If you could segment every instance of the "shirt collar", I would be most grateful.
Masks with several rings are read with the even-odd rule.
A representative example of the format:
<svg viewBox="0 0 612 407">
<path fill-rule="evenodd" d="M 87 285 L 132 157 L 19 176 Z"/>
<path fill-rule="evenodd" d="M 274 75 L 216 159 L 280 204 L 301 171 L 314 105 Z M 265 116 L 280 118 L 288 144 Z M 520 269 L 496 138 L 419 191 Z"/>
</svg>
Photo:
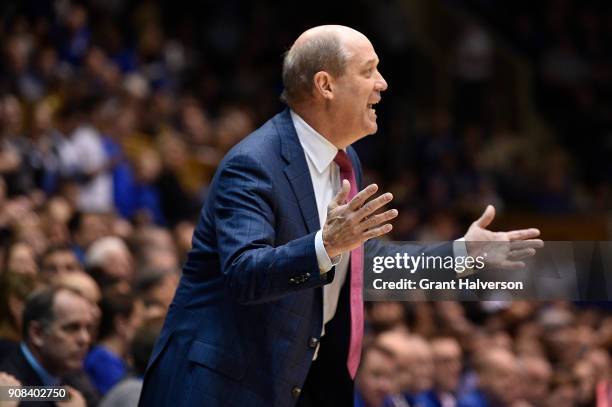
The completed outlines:
<svg viewBox="0 0 612 407">
<path fill-rule="evenodd" d="M 336 147 L 328 140 L 314 129 L 296 113 L 291 109 L 291 117 L 300 142 L 306 154 L 312 162 L 319 173 L 323 173 L 329 166 L 334 159 L 339 149 Z"/>
<path fill-rule="evenodd" d="M 23 354 L 30 365 L 40 378 L 44 386 L 56 386 L 60 384 L 60 379 L 52 375 L 42 366 L 31 352 L 25 343 L 21 342 L 20 346 Z"/>
</svg>

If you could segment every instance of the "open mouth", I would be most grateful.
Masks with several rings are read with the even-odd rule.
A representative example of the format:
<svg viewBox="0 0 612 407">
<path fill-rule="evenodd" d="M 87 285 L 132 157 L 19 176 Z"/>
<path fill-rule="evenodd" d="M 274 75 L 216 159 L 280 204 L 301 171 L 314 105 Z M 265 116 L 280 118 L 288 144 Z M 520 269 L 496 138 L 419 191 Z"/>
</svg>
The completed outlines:
<svg viewBox="0 0 612 407">
<path fill-rule="evenodd" d="M 374 106 L 379 103 L 377 102 L 373 102 L 375 103 L 370 103 L 367 105 L 368 109 L 370 109 L 374 114 L 375 112 L 375 108 Z"/>
</svg>

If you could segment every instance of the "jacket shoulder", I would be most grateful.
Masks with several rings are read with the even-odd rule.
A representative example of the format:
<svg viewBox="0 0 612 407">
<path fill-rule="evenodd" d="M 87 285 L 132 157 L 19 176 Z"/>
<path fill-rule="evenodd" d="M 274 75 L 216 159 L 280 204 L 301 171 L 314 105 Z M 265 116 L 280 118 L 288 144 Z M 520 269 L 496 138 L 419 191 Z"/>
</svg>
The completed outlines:
<svg viewBox="0 0 612 407">
<path fill-rule="evenodd" d="M 282 113 L 266 121 L 263 125 L 248 135 L 231 149 L 227 154 L 223 161 L 226 162 L 233 159 L 237 156 L 242 156 L 246 155 L 258 161 L 264 162 L 275 157 L 280 157 L 281 145 L 281 135 L 275 122 Z"/>
</svg>

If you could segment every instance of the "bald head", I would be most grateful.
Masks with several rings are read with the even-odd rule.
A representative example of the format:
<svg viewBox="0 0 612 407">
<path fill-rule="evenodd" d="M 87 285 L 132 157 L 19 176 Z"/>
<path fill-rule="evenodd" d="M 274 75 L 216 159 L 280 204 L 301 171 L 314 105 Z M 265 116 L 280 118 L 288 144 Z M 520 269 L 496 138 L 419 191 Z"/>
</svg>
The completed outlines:
<svg viewBox="0 0 612 407">
<path fill-rule="evenodd" d="M 401 390 L 412 394 L 416 394 L 431 388 L 433 377 L 433 366 L 431 349 L 428 343 L 421 337 L 417 335 L 411 335 L 401 331 L 387 331 L 378 336 L 377 341 L 381 346 L 391 351 L 394 355 L 398 363 L 399 368 L 398 377 L 398 384 Z"/>
<path fill-rule="evenodd" d="M 507 350 L 502 348 L 491 348 L 485 350 L 476 357 L 475 364 L 480 389 L 489 397 L 496 402 L 503 405 L 509 405 L 519 397 L 519 390 L 518 381 L 520 373 L 518 369 L 518 364 L 515 356 Z"/>
<path fill-rule="evenodd" d="M 341 76 L 345 71 L 347 62 L 351 57 L 350 42 L 357 40 L 368 40 L 363 34 L 349 27 L 338 25 L 325 25 L 311 28 L 300 35 L 286 54 L 284 59 L 282 76 L 284 88 L 281 98 L 290 106 L 303 101 L 312 93 L 314 76 L 317 72 L 324 71 L 335 77 Z"/>
</svg>

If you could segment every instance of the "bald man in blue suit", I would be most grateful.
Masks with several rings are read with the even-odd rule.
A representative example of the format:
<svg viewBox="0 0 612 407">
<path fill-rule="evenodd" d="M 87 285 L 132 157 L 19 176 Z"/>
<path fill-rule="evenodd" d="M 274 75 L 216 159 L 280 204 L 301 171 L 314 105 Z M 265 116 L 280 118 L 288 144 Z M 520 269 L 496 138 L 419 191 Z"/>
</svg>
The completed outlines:
<svg viewBox="0 0 612 407">
<path fill-rule="evenodd" d="M 193 237 L 193 247 L 186 260 L 181 281 L 149 363 L 140 400 L 141 407 L 158 406 L 350 406 L 353 402 L 353 374 L 349 349 L 353 327 L 349 272 L 352 254 L 365 243 L 376 245 L 374 238 L 390 232 L 396 209 L 380 210 L 392 200 L 391 194 L 376 195 L 377 185 L 370 185 L 348 200 L 361 182 L 361 167 L 351 143 L 377 130 L 375 105 L 388 85 L 377 69 L 378 58 L 369 40 L 361 33 L 343 26 L 321 26 L 308 30 L 299 37 L 285 57 L 283 68 L 284 96 L 289 108 L 278 114 L 232 149 L 219 166 Z M 494 234 L 484 228 L 494 218 L 491 207 L 467 232 L 466 240 L 491 240 Z M 341 178 L 337 157 L 343 155 L 354 173 L 354 182 Z M 453 255 L 452 243 L 433 248 L 415 247 L 415 252 L 433 251 L 438 255 Z"/>
</svg>

